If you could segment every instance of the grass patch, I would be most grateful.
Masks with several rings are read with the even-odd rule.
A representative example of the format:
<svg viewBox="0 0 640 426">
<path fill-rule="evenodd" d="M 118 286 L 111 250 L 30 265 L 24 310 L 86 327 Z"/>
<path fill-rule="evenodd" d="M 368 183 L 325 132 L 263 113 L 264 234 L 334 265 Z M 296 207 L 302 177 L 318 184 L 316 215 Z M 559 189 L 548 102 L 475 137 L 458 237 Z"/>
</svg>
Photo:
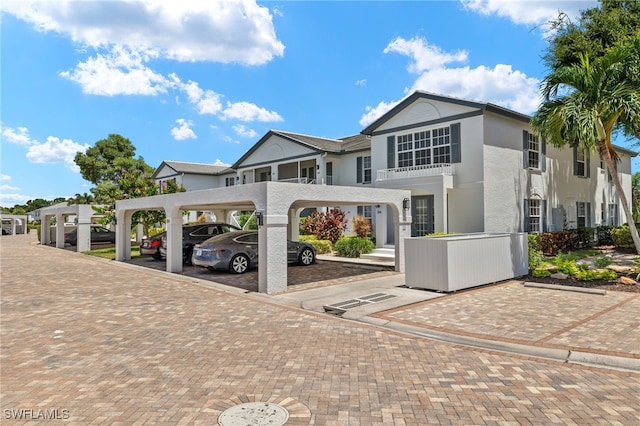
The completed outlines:
<svg viewBox="0 0 640 426">
<path fill-rule="evenodd" d="M 115 246 L 110 248 L 99 249 L 82 252 L 85 254 L 93 256 L 111 260 L 115 260 Z M 132 258 L 140 256 L 140 251 L 139 246 L 131 246 L 131 256 Z"/>
<path fill-rule="evenodd" d="M 558 266 L 558 263 L 569 262 L 574 262 L 578 260 L 582 259 L 586 257 L 595 256 L 602 253 L 598 250 L 582 250 L 573 252 L 565 253 L 560 253 L 554 257 L 548 259 L 549 262 L 557 266 Z"/>
</svg>

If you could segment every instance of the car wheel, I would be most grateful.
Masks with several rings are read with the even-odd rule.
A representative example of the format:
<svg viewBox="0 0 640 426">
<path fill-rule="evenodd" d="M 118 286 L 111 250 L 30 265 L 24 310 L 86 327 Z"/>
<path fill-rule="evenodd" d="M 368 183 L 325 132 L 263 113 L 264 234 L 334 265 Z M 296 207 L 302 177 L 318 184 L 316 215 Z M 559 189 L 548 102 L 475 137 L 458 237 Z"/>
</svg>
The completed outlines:
<svg viewBox="0 0 640 426">
<path fill-rule="evenodd" d="M 158 253 L 154 254 L 153 253 L 152 258 L 155 260 L 161 260 L 163 256 Z"/>
<path fill-rule="evenodd" d="M 315 257 L 313 252 L 314 251 L 309 248 L 305 248 L 300 254 L 299 259 L 299 264 L 306 266 L 308 266 L 314 263 Z"/>
<path fill-rule="evenodd" d="M 188 250 L 183 259 L 183 263 L 186 265 L 192 265 L 192 258 L 193 250 L 191 249 L 192 250 Z"/>
<path fill-rule="evenodd" d="M 240 254 L 233 257 L 230 264 L 230 271 L 234 273 L 239 274 L 245 273 L 248 269 L 249 261 L 248 257 L 242 254 Z"/>
</svg>

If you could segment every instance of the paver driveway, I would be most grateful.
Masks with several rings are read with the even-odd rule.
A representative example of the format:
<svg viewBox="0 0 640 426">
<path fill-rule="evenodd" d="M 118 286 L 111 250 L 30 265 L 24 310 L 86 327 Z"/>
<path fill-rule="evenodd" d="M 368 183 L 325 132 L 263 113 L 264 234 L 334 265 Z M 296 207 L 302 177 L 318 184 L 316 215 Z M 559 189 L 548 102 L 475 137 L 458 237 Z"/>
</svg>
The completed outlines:
<svg viewBox="0 0 640 426">
<path fill-rule="evenodd" d="M 189 279 L 99 260 L 62 250 L 34 245 L 29 235 L 1 239 L 1 382 L 2 424 L 13 424 L 12 417 L 57 414 L 65 424 L 215 424 L 221 410 L 235 403 L 256 400 L 277 402 L 291 410 L 290 424 L 344 425 L 507 424 L 637 424 L 640 420 L 640 375 L 468 349 L 399 334 L 383 329 L 273 304 L 269 296 L 230 293 L 192 284 Z"/>
</svg>

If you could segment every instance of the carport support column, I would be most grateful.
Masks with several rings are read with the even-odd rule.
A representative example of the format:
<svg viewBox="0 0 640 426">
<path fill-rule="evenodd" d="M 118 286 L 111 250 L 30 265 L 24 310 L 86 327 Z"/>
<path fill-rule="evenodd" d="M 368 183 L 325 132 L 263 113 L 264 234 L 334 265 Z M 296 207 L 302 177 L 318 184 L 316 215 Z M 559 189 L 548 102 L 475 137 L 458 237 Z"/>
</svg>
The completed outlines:
<svg viewBox="0 0 640 426">
<path fill-rule="evenodd" d="M 77 251 L 80 252 L 91 250 L 91 220 L 93 213 L 93 209 L 88 205 L 78 205 L 77 226 Z"/>
<path fill-rule="evenodd" d="M 304 209 L 299 209 L 293 208 L 289 210 L 289 214 L 288 239 L 295 241 L 299 241 L 300 219 L 300 214 Z"/>
<path fill-rule="evenodd" d="M 131 260 L 131 237 L 130 239 L 132 221 L 133 211 L 128 211 L 124 209 L 117 209 L 116 224 L 116 260 L 120 261 Z"/>
<path fill-rule="evenodd" d="M 40 239 L 42 245 L 49 245 L 51 241 L 51 216 L 45 214 L 41 220 Z"/>
<path fill-rule="evenodd" d="M 182 253 L 182 231 L 183 221 L 181 211 L 179 208 L 175 208 L 173 206 L 164 209 L 167 217 L 166 224 L 167 231 L 166 264 L 166 268 L 167 272 L 182 272 L 183 268 Z"/>
<path fill-rule="evenodd" d="M 65 231 L 64 226 L 64 215 L 60 213 L 56 214 L 56 247 L 59 248 L 64 248 L 65 245 L 64 240 L 64 235 Z"/>
<path fill-rule="evenodd" d="M 264 215 L 264 222 L 263 226 L 259 226 L 259 247 L 258 292 L 270 294 L 287 291 L 287 231 L 288 217 L 286 214 L 278 215 Z"/>
</svg>

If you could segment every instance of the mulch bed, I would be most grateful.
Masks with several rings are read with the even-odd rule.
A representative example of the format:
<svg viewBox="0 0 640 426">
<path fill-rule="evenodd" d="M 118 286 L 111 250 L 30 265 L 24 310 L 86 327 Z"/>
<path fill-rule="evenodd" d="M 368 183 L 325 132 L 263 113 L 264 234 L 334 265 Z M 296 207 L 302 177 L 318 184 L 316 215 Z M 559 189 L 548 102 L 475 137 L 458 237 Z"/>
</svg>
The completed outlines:
<svg viewBox="0 0 640 426">
<path fill-rule="evenodd" d="M 640 293 L 640 284 L 633 285 L 621 284 L 614 280 L 612 281 L 601 280 L 587 281 L 582 281 L 578 280 L 574 277 L 569 277 L 566 279 L 555 279 L 550 277 L 544 278 L 537 278 L 529 275 L 524 278 L 528 282 L 535 282 L 549 284 L 563 285 L 577 287 L 597 289 L 601 289 L 609 291 L 619 291 L 636 293 Z M 635 279 L 637 275 L 633 274 L 631 275 L 625 275 L 630 278 Z"/>
</svg>

